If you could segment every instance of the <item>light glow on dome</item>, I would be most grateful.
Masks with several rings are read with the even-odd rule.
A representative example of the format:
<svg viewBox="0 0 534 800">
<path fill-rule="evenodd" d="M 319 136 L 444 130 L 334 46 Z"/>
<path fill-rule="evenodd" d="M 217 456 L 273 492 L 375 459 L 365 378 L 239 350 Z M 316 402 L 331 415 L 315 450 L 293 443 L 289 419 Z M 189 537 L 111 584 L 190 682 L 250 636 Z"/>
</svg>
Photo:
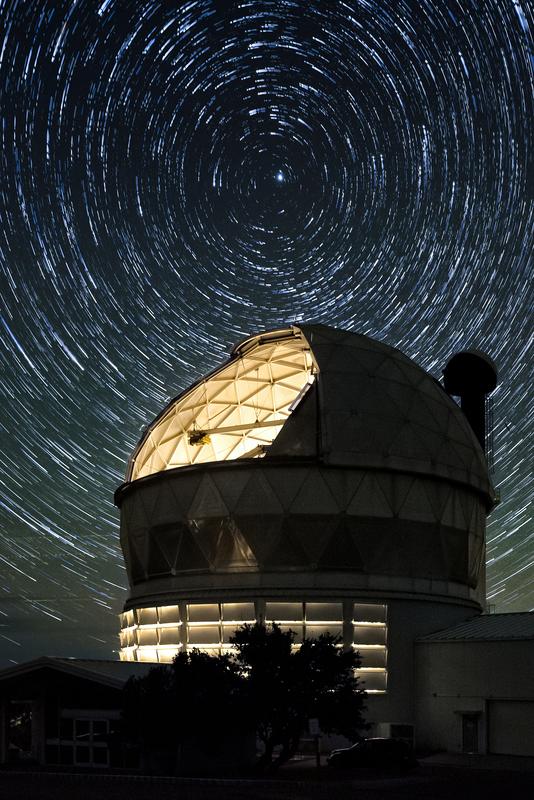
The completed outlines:
<svg viewBox="0 0 534 800">
<path fill-rule="evenodd" d="M 317 366 L 307 341 L 299 328 L 290 328 L 252 337 L 235 348 L 231 360 L 171 402 L 149 428 L 136 449 L 129 464 L 127 479 L 132 481 L 161 471 L 197 464 L 243 458 L 259 458 L 265 454 L 265 450 L 275 439 L 289 415 L 298 405 L 314 381 Z"/>
</svg>

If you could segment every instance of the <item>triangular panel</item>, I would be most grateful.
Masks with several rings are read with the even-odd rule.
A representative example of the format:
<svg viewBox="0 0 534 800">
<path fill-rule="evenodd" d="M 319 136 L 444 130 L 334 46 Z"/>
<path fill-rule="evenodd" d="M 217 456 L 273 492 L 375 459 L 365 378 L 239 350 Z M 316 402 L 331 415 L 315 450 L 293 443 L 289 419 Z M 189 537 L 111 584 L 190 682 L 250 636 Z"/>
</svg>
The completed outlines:
<svg viewBox="0 0 534 800">
<path fill-rule="evenodd" d="M 292 504 L 291 509 L 291 513 L 300 514 L 332 514 L 339 513 L 340 509 L 322 476 L 318 471 L 311 470 L 306 477 L 300 490 Z"/>
<path fill-rule="evenodd" d="M 363 571 L 363 563 L 361 555 L 356 543 L 355 535 L 351 533 L 347 526 L 342 521 L 337 527 L 330 538 L 319 560 L 319 567 L 327 569 L 337 569 L 349 571 L 354 570 L 359 571 Z"/>
<path fill-rule="evenodd" d="M 300 544 L 297 539 L 293 537 L 286 526 L 282 530 L 277 542 L 265 559 L 265 568 L 286 568 L 290 569 L 306 567 L 309 560 L 307 555 Z"/>
<path fill-rule="evenodd" d="M 162 483 L 154 505 L 151 518 L 151 524 L 154 525 L 174 522 L 182 517 L 182 510 L 180 506 L 177 502 L 175 494 L 170 489 L 167 483 Z"/>
<path fill-rule="evenodd" d="M 145 518 L 150 525 L 154 514 L 154 508 L 157 502 L 160 489 L 157 482 L 156 482 L 151 485 L 140 487 L 137 491 L 138 497 L 144 509 Z"/>
<path fill-rule="evenodd" d="M 322 476 L 331 493 L 338 508 L 344 513 L 349 499 L 353 495 L 364 474 L 353 470 L 325 469 L 320 471 Z"/>
<path fill-rule="evenodd" d="M 129 550 L 129 566 L 132 578 L 132 582 L 135 584 L 142 581 L 146 579 L 146 575 L 144 566 L 141 560 L 137 555 L 134 549 L 130 547 Z"/>
<path fill-rule="evenodd" d="M 447 564 L 447 569 L 450 579 L 461 582 L 465 582 L 468 578 L 468 536 L 465 532 L 448 529 L 443 531 L 442 539 L 445 556 Z"/>
<path fill-rule="evenodd" d="M 257 562 L 262 566 L 277 544 L 280 536 L 283 520 L 283 516 L 266 516 L 262 518 L 255 515 L 249 516 L 240 516 L 235 518 L 235 522 L 248 546 L 251 550 Z"/>
<path fill-rule="evenodd" d="M 248 469 L 222 469 L 220 470 L 213 470 L 212 478 L 224 502 L 230 513 L 235 509 L 238 500 L 244 489 L 249 478 L 249 473 Z"/>
<path fill-rule="evenodd" d="M 213 568 L 215 564 L 224 524 L 224 518 L 217 517 L 213 518 L 198 519 L 194 526 L 194 538 L 196 543 L 203 553 L 211 568 Z"/>
<path fill-rule="evenodd" d="M 149 541 L 148 564 L 148 572 L 151 576 L 156 575 L 169 574 L 171 571 L 171 566 L 163 553 L 159 547 L 157 541 L 151 535 Z"/>
<path fill-rule="evenodd" d="M 257 560 L 255 556 L 243 535 L 233 520 L 227 520 L 222 527 L 219 536 L 218 544 L 216 553 L 215 566 L 217 570 L 232 569 L 244 569 L 257 568 L 258 564 Z"/>
<path fill-rule="evenodd" d="M 364 476 L 350 502 L 347 509 L 347 514 L 351 515 L 377 517 L 393 517 L 393 512 L 389 500 L 382 490 L 378 481 L 373 473 L 369 472 Z"/>
<path fill-rule="evenodd" d="M 464 510 L 457 490 L 452 489 L 450 493 L 442 514 L 442 523 L 443 525 L 462 530 L 467 530 L 469 520 L 466 519 Z"/>
<path fill-rule="evenodd" d="M 208 517 L 223 517 L 227 516 L 229 512 L 215 484 L 209 475 L 205 474 L 202 479 L 188 513 L 189 519 L 200 519 Z"/>
<path fill-rule="evenodd" d="M 179 549 L 176 565 L 177 571 L 209 570 L 209 563 L 194 539 L 190 531 L 184 530 Z"/>
<path fill-rule="evenodd" d="M 406 377 L 403 371 L 399 368 L 396 357 L 388 356 L 376 368 L 375 374 L 378 376 L 383 378 L 392 384 L 395 383 L 402 386 L 403 389 L 409 385 Z"/>
<path fill-rule="evenodd" d="M 337 517 L 311 517 L 308 515 L 293 515 L 285 522 L 284 531 L 288 533 L 294 541 L 297 541 L 306 554 L 309 564 L 315 566 L 318 562 L 326 547 L 329 543 L 337 526 L 339 521 Z"/>
<path fill-rule="evenodd" d="M 282 467 L 274 469 L 266 469 L 264 474 L 280 503 L 284 511 L 288 511 L 301 488 L 308 473 L 308 469 L 299 467 L 290 469 Z"/>
<path fill-rule="evenodd" d="M 283 509 L 273 490 L 260 469 L 256 469 L 251 476 L 236 504 L 235 509 L 235 514 L 240 516 L 244 515 L 259 514 L 274 515 L 283 514 Z"/>
<path fill-rule="evenodd" d="M 172 525 L 164 525 L 155 527 L 150 530 L 150 538 L 151 542 L 155 542 L 157 546 L 165 558 L 170 568 L 174 567 L 182 536 L 185 526 L 179 522 Z"/>
<path fill-rule="evenodd" d="M 178 506 L 182 509 L 182 513 L 185 518 L 189 509 L 198 490 L 200 477 L 198 473 L 191 473 L 187 474 L 182 472 L 168 477 L 166 483 L 169 489 L 174 495 Z"/>
<path fill-rule="evenodd" d="M 399 509 L 398 514 L 401 519 L 407 519 L 424 522 L 435 522 L 435 517 L 434 510 L 429 500 L 422 484 L 421 480 L 415 479 L 412 484 L 408 493 Z"/>
</svg>

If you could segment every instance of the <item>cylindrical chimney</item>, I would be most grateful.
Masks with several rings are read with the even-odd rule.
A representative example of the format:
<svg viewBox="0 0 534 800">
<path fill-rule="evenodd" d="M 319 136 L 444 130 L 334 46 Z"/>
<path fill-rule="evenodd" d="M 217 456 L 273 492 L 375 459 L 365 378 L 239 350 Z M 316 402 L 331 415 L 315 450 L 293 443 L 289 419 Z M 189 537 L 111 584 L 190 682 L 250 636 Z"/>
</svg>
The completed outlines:
<svg viewBox="0 0 534 800">
<path fill-rule="evenodd" d="M 495 389 L 497 384 L 497 369 L 490 357 L 484 353 L 476 350 L 470 350 L 455 354 L 449 361 L 443 371 L 445 389 L 449 395 L 460 397 L 461 408 L 468 420 L 482 448 L 486 453 L 486 430 L 485 397 Z"/>
</svg>

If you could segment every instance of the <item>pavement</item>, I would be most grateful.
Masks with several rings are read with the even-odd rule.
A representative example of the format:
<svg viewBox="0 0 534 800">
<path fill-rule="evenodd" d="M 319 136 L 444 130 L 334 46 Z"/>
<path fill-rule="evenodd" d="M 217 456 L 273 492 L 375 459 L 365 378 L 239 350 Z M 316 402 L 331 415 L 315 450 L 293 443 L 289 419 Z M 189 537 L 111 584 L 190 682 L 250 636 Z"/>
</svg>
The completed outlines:
<svg viewBox="0 0 534 800">
<path fill-rule="evenodd" d="M 233 800 L 333 800 L 436 800 L 501 800 L 505 797 L 534 798 L 534 759 L 505 756 L 480 756 L 442 753 L 420 758 L 420 765 L 409 772 L 382 771 L 366 769 L 335 770 L 322 766 L 318 771 L 313 757 L 302 757 L 291 761 L 270 778 L 183 778 L 97 773 L 64 773 L 0 770 L 0 800 L 57 800 L 64 797 L 87 800 L 155 800 Z"/>
<path fill-rule="evenodd" d="M 534 757 L 511 756 L 507 755 L 453 753 L 441 752 L 422 757 L 418 756 L 418 761 L 421 768 L 448 767 L 461 769 L 494 771 L 498 772 L 505 771 L 518 772 L 522 774 L 534 773 Z M 317 772 L 315 757 L 305 756 L 298 756 L 279 770 L 279 775 L 305 770 L 311 780 L 315 777 Z M 326 756 L 321 755 L 321 770 L 330 770 L 326 765 Z M 356 774 L 351 770 L 351 776 Z"/>
<path fill-rule="evenodd" d="M 419 760 L 421 765 L 430 767 L 439 765 L 443 766 L 458 767 L 479 770 L 504 771 L 513 771 L 523 773 L 534 773 L 534 758 L 530 757 L 503 755 L 483 754 L 442 753 L 436 753 Z"/>
</svg>

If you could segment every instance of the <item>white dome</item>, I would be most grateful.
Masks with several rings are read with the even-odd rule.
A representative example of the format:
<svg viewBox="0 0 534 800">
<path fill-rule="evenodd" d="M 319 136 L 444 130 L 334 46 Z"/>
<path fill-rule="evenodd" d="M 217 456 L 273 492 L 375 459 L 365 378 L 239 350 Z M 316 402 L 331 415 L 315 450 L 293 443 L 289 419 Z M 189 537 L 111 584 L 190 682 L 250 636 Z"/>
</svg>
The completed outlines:
<svg viewBox="0 0 534 800">
<path fill-rule="evenodd" d="M 175 398 L 146 430 L 130 461 L 127 480 L 134 480 L 159 472 L 181 467 L 235 459 L 315 456 L 326 464 L 422 474 L 459 481 L 492 496 L 484 455 L 464 414 L 436 380 L 398 350 L 365 336 L 318 325 L 299 325 L 251 336 L 233 349 L 230 360 Z"/>
</svg>

